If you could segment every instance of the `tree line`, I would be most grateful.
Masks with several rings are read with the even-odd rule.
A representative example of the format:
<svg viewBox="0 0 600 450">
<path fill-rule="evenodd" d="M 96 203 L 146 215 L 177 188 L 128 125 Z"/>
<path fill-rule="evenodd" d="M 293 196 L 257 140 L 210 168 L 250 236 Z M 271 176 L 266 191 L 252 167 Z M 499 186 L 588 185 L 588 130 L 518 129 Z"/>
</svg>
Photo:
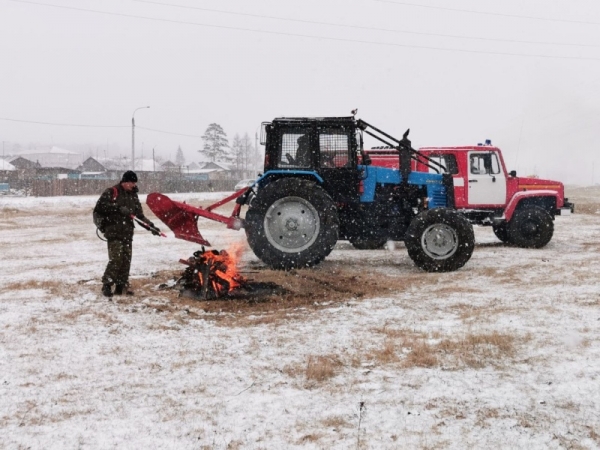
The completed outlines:
<svg viewBox="0 0 600 450">
<path fill-rule="evenodd" d="M 216 123 L 211 123 L 201 138 L 203 142 L 203 147 L 197 151 L 211 162 L 220 163 L 231 163 L 234 169 L 247 171 L 254 170 L 260 157 L 248 133 L 241 135 L 237 133 L 233 136 L 233 141 L 230 146 L 227 135 L 221 126 Z M 181 166 L 185 165 L 185 159 L 181 147 L 179 146 L 176 154 L 175 161 L 176 165 Z"/>
</svg>

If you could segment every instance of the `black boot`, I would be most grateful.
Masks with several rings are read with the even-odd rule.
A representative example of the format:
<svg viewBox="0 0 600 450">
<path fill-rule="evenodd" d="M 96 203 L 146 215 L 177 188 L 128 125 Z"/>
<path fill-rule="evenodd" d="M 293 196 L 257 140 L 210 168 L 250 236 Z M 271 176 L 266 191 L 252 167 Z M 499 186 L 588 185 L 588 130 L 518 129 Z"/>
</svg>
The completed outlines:
<svg viewBox="0 0 600 450">
<path fill-rule="evenodd" d="M 111 284 L 105 283 L 104 282 L 102 289 L 102 293 L 105 297 L 109 297 L 109 298 L 113 296 Z"/>
<path fill-rule="evenodd" d="M 130 296 L 134 295 L 134 292 L 128 289 L 127 286 L 128 285 L 122 285 L 118 284 L 115 286 L 115 290 L 114 294 L 117 295 L 126 295 Z"/>
</svg>

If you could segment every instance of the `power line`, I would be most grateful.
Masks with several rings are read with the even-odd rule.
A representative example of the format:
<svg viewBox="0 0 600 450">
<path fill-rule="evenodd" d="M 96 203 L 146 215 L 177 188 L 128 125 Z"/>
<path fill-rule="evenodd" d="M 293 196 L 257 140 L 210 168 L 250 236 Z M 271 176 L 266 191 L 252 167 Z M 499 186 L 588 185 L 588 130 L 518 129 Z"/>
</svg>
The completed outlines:
<svg viewBox="0 0 600 450">
<path fill-rule="evenodd" d="M 5 118 L 0 117 L 0 120 L 16 122 L 38 124 L 54 126 L 80 127 L 95 128 L 129 128 L 129 126 L 105 125 L 92 125 L 72 124 L 58 123 L 35 121 L 21 120 L 17 119 Z"/>
<path fill-rule="evenodd" d="M 146 0 L 131 0 L 135 2 L 177 8 L 196 10 L 238 16 L 300 23 L 330 26 L 335 27 L 365 30 L 417 35 L 450 38 L 468 40 L 474 40 L 494 42 L 498 42 L 540 45 L 590 47 L 596 48 L 600 46 L 595 44 L 586 44 L 555 42 L 503 39 L 483 37 L 459 35 L 421 32 L 395 29 L 342 24 L 330 22 L 315 21 L 300 19 L 288 18 L 247 13 L 234 12 L 222 10 L 183 5 L 164 3 L 156 1 Z"/>
<path fill-rule="evenodd" d="M 17 119 L 5 118 L 0 117 L 0 120 L 15 122 L 46 125 L 51 126 L 81 127 L 90 128 L 130 128 L 130 125 L 125 126 L 121 125 L 117 126 L 105 125 L 89 125 L 75 124 L 57 123 L 51 122 L 33 121 L 23 120 Z M 143 129 L 149 131 L 173 135 L 197 138 L 203 137 L 198 135 L 185 134 L 154 129 L 140 126 L 136 126 L 136 128 Z"/>
<path fill-rule="evenodd" d="M 180 136 L 198 138 L 202 138 L 202 136 L 197 135 L 193 135 L 178 133 L 160 130 L 149 128 L 138 126 L 136 124 L 136 128 L 144 129 L 145 130 L 150 131 L 167 134 Z"/>
<path fill-rule="evenodd" d="M 531 57 L 549 59 L 578 60 L 600 61 L 600 58 L 572 56 L 562 56 L 538 54 L 528 54 L 507 52 L 491 51 L 485 51 L 416 45 L 361 40 L 310 35 L 295 33 L 288 33 L 253 29 L 238 27 L 208 24 L 168 19 L 148 17 L 128 14 L 102 11 L 44 3 L 37 2 L 26 0 L 9 0 L 14 2 L 42 6 L 108 15 L 178 24 L 192 25 L 211 28 L 242 31 L 263 34 L 282 36 L 287 36 L 329 41 L 375 45 L 404 48 L 464 53 L 508 56 L 525 57 Z"/>
<path fill-rule="evenodd" d="M 577 24 L 600 25 L 600 22 L 564 19 L 548 18 L 534 16 L 500 13 L 489 12 L 465 9 L 452 8 L 418 4 L 391 0 L 373 0 L 382 3 L 387 3 L 415 7 L 447 11 L 468 13 L 504 17 L 553 22 Z"/>
</svg>

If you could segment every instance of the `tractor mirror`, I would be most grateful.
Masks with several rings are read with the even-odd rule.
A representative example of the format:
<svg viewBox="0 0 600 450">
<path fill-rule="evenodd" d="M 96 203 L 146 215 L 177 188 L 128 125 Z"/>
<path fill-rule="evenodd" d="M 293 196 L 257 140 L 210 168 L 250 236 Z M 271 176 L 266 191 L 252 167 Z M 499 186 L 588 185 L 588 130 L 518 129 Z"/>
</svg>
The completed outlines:
<svg viewBox="0 0 600 450">
<path fill-rule="evenodd" d="M 371 165 L 372 163 L 372 161 L 370 155 L 366 153 L 362 153 L 362 164 L 366 166 Z"/>
<path fill-rule="evenodd" d="M 509 172 L 509 175 L 512 177 L 517 177 L 517 173 L 516 170 L 513 170 Z"/>
</svg>

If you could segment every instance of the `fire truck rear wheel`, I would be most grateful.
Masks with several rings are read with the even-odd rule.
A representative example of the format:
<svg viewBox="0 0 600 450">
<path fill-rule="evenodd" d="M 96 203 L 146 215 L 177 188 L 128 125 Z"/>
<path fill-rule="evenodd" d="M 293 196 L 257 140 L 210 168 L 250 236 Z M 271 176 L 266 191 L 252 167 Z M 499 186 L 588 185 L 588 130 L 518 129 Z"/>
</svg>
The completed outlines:
<svg viewBox="0 0 600 450">
<path fill-rule="evenodd" d="M 313 266 L 321 262 L 333 249 L 338 239 L 339 221 L 336 207 L 332 199 L 322 188 L 312 181 L 294 178 L 283 178 L 268 184 L 258 192 L 246 214 L 245 227 L 248 243 L 258 258 L 273 269 L 285 270 Z"/>
<path fill-rule="evenodd" d="M 541 248 L 548 244 L 552 238 L 554 229 L 554 224 L 551 216 L 547 211 L 540 207 L 536 206 L 532 206 L 523 209 L 517 210 L 514 214 L 508 226 L 508 232 L 509 242 L 516 246 L 524 248 Z"/>
<path fill-rule="evenodd" d="M 460 269 L 470 258 L 474 249 L 474 234 L 473 227 L 465 217 L 453 210 L 442 208 L 437 208 L 421 213 L 413 219 L 405 235 L 405 243 L 409 255 L 416 265 L 427 272 L 446 272 Z"/>
<path fill-rule="evenodd" d="M 500 223 L 502 224 L 492 226 L 493 231 L 497 238 L 504 243 L 508 243 L 509 239 L 508 234 L 508 228 L 506 223 Z"/>
</svg>

